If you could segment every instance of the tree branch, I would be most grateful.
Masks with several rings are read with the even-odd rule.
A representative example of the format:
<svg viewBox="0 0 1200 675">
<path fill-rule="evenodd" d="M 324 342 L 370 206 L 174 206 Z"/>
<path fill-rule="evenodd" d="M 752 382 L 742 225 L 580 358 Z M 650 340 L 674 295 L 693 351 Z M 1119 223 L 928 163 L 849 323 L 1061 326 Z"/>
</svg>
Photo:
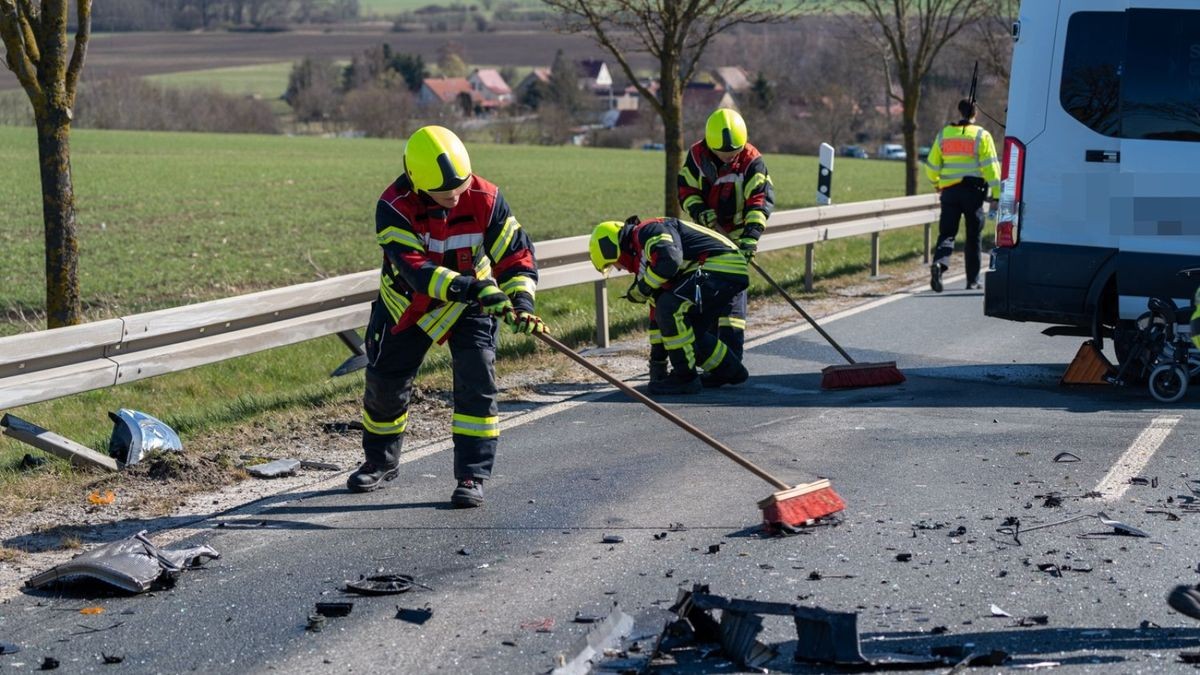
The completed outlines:
<svg viewBox="0 0 1200 675">
<path fill-rule="evenodd" d="M 90 19 L 92 0 L 77 0 L 77 30 L 75 38 L 73 51 L 66 74 L 65 84 L 68 108 L 74 108 L 78 80 L 83 67 L 91 30 Z"/>
<path fill-rule="evenodd" d="M 36 111 L 40 109 L 44 102 L 44 94 L 38 81 L 36 67 L 29 57 L 29 53 L 26 48 L 25 32 L 21 26 L 21 17 L 14 0 L 0 0 L 0 36 L 6 48 L 6 65 L 16 76 L 29 97 Z"/>
</svg>

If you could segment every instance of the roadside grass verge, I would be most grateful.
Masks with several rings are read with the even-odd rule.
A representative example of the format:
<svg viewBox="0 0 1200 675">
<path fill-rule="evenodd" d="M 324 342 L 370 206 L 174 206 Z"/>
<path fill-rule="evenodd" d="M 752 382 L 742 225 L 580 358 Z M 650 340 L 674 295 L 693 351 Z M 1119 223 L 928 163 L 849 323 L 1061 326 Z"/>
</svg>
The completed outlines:
<svg viewBox="0 0 1200 675">
<path fill-rule="evenodd" d="M 375 198 L 398 173 L 403 142 L 235 135 L 146 133 L 78 130 L 72 136 L 82 257 L 80 278 L 88 321 L 236 295 L 375 268 L 379 256 L 372 233 Z M 211 431 L 294 410 L 352 403 L 361 396 L 362 374 L 331 380 L 327 374 L 349 355 L 339 339 L 328 337 L 178 373 L 24 407 L 13 413 L 103 452 L 112 428 L 104 413 L 125 406 L 163 418 L 187 442 Z M 584 234 L 599 220 L 661 213 L 662 153 L 649 151 L 470 144 L 477 173 L 502 186 L 519 219 L 537 240 Z M 0 336 L 40 329 L 43 286 L 40 199 L 37 180 L 36 142 L 30 128 L 0 128 L 0 197 L 7 226 L 0 233 Z M 58 460 L 33 473 L 19 470 L 20 460 L 31 448 L 0 438 L 0 489 L 27 506 L 51 492 L 78 490 L 89 479 Z M 539 309 L 558 334 L 572 344 L 590 341 L 594 332 L 593 292 L 589 285 L 540 292 Z M 903 190 L 900 163 L 839 159 L 835 199 L 841 202 L 895 196 Z M 816 275 L 822 279 L 820 294 L 842 281 L 863 277 L 868 264 L 869 237 L 825 242 L 816 248 Z M 768 156 L 780 210 L 812 205 L 817 165 L 812 157 Z M 610 282 L 612 335 L 621 336 L 643 330 L 646 308 L 619 300 L 628 279 Z M 883 235 L 883 266 L 909 264 L 921 251 L 921 227 Z M 803 288 L 803 248 L 761 255 L 765 267 L 792 291 Z M 422 372 L 423 386 L 449 388 L 448 351 L 433 348 Z M 535 341 L 502 331 L 501 370 L 521 368 L 515 356 L 535 353 Z M 771 292 L 760 279 L 753 279 L 755 296 Z"/>
</svg>

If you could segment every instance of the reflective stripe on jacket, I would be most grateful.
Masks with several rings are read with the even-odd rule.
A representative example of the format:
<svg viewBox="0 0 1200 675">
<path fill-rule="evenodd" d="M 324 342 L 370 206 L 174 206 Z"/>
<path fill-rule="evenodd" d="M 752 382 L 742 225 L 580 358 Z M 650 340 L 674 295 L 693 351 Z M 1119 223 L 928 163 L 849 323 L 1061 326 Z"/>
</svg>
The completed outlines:
<svg viewBox="0 0 1200 675">
<path fill-rule="evenodd" d="M 648 297 L 661 290 L 668 289 L 697 270 L 733 275 L 748 276 L 747 262 L 734 243 L 720 233 L 689 222 L 673 218 L 660 218 L 643 221 L 636 225 L 627 225 L 620 234 L 620 246 L 630 270 L 637 276 L 635 282 Z"/>
<path fill-rule="evenodd" d="M 474 279 L 494 278 L 519 311 L 533 311 L 536 285 L 538 275 L 532 242 L 512 213 L 505 199 L 496 186 L 477 176 L 471 177 L 469 186 L 453 209 L 444 209 L 427 196 L 414 189 L 406 175 L 402 175 L 380 196 L 376 211 L 376 236 L 385 254 L 379 295 L 400 329 L 416 324 L 435 341 L 443 341 L 472 299 L 470 286 Z"/>
<path fill-rule="evenodd" d="M 773 184 L 761 154 L 752 144 L 747 143 L 739 154 L 726 164 L 710 151 L 704 141 L 699 141 L 690 148 L 677 180 L 679 202 L 694 222 L 718 229 L 734 239 L 746 237 L 757 239 L 761 236 L 774 205 Z M 705 212 L 711 212 L 711 217 L 705 217 Z"/>
<path fill-rule="evenodd" d="M 928 179 L 940 190 L 962 182 L 965 177 L 976 177 L 981 179 L 987 184 L 991 198 L 998 199 L 1000 192 L 1000 168 L 996 150 L 991 134 L 978 125 L 964 123 L 948 125 L 941 130 L 932 145 L 924 167 Z"/>
</svg>

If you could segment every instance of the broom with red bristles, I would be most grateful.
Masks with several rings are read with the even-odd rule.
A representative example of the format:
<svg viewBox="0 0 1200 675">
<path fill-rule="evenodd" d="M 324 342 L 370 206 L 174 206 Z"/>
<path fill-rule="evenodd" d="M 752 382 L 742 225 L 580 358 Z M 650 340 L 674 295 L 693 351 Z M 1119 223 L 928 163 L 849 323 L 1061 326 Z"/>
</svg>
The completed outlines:
<svg viewBox="0 0 1200 675">
<path fill-rule="evenodd" d="M 903 383 L 906 379 L 902 372 L 898 369 L 895 361 L 883 362 L 857 362 L 757 263 L 751 260 L 750 265 L 795 309 L 802 315 L 817 332 L 847 360 L 848 365 L 827 366 L 822 371 L 821 389 L 855 388 L 877 386 L 885 386 Z"/>
<path fill-rule="evenodd" d="M 720 452 L 779 490 L 757 504 L 763 513 L 764 523 L 768 529 L 775 530 L 784 527 L 794 528 L 809 524 L 818 519 L 839 512 L 845 508 L 845 503 L 834 491 L 829 480 L 823 479 L 811 483 L 790 486 L 767 472 L 733 450 L 671 412 L 586 359 L 546 333 L 536 333 L 537 337 L 556 350 L 605 380 L 635 400 L 647 406 L 657 413 Z"/>
</svg>

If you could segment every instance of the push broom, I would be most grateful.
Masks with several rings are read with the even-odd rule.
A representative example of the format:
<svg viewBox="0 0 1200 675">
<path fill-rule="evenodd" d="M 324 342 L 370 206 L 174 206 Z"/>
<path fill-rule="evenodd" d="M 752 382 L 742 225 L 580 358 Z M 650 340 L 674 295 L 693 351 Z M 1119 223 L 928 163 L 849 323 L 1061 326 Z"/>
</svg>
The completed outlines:
<svg viewBox="0 0 1200 675">
<path fill-rule="evenodd" d="M 751 261 L 750 265 L 832 346 L 846 359 L 848 365 L 827 366 L 822 371 L 821 389 L 833 389 L 884 386 L 902 383 L 907 379 L 896 365 L 896 361 L 880 362 L 857 362 L 756 262 Z"/>
<path fill-rule="evenodd" d="M 795 486 L 790 486 L 731 449 L 589 361 L 556 339 L 545 333 L 536 333 L 537 337 L 554 349 L 608 382 L 635 400 L 643 404 L 734 461 L 779 490 L 757 503 L 763 514 L 764 524 L 770 530 L 799 527 L 843 510 L 846 504 L 834 491 L 829 480 L 825 479 Z"/>
</svg>

